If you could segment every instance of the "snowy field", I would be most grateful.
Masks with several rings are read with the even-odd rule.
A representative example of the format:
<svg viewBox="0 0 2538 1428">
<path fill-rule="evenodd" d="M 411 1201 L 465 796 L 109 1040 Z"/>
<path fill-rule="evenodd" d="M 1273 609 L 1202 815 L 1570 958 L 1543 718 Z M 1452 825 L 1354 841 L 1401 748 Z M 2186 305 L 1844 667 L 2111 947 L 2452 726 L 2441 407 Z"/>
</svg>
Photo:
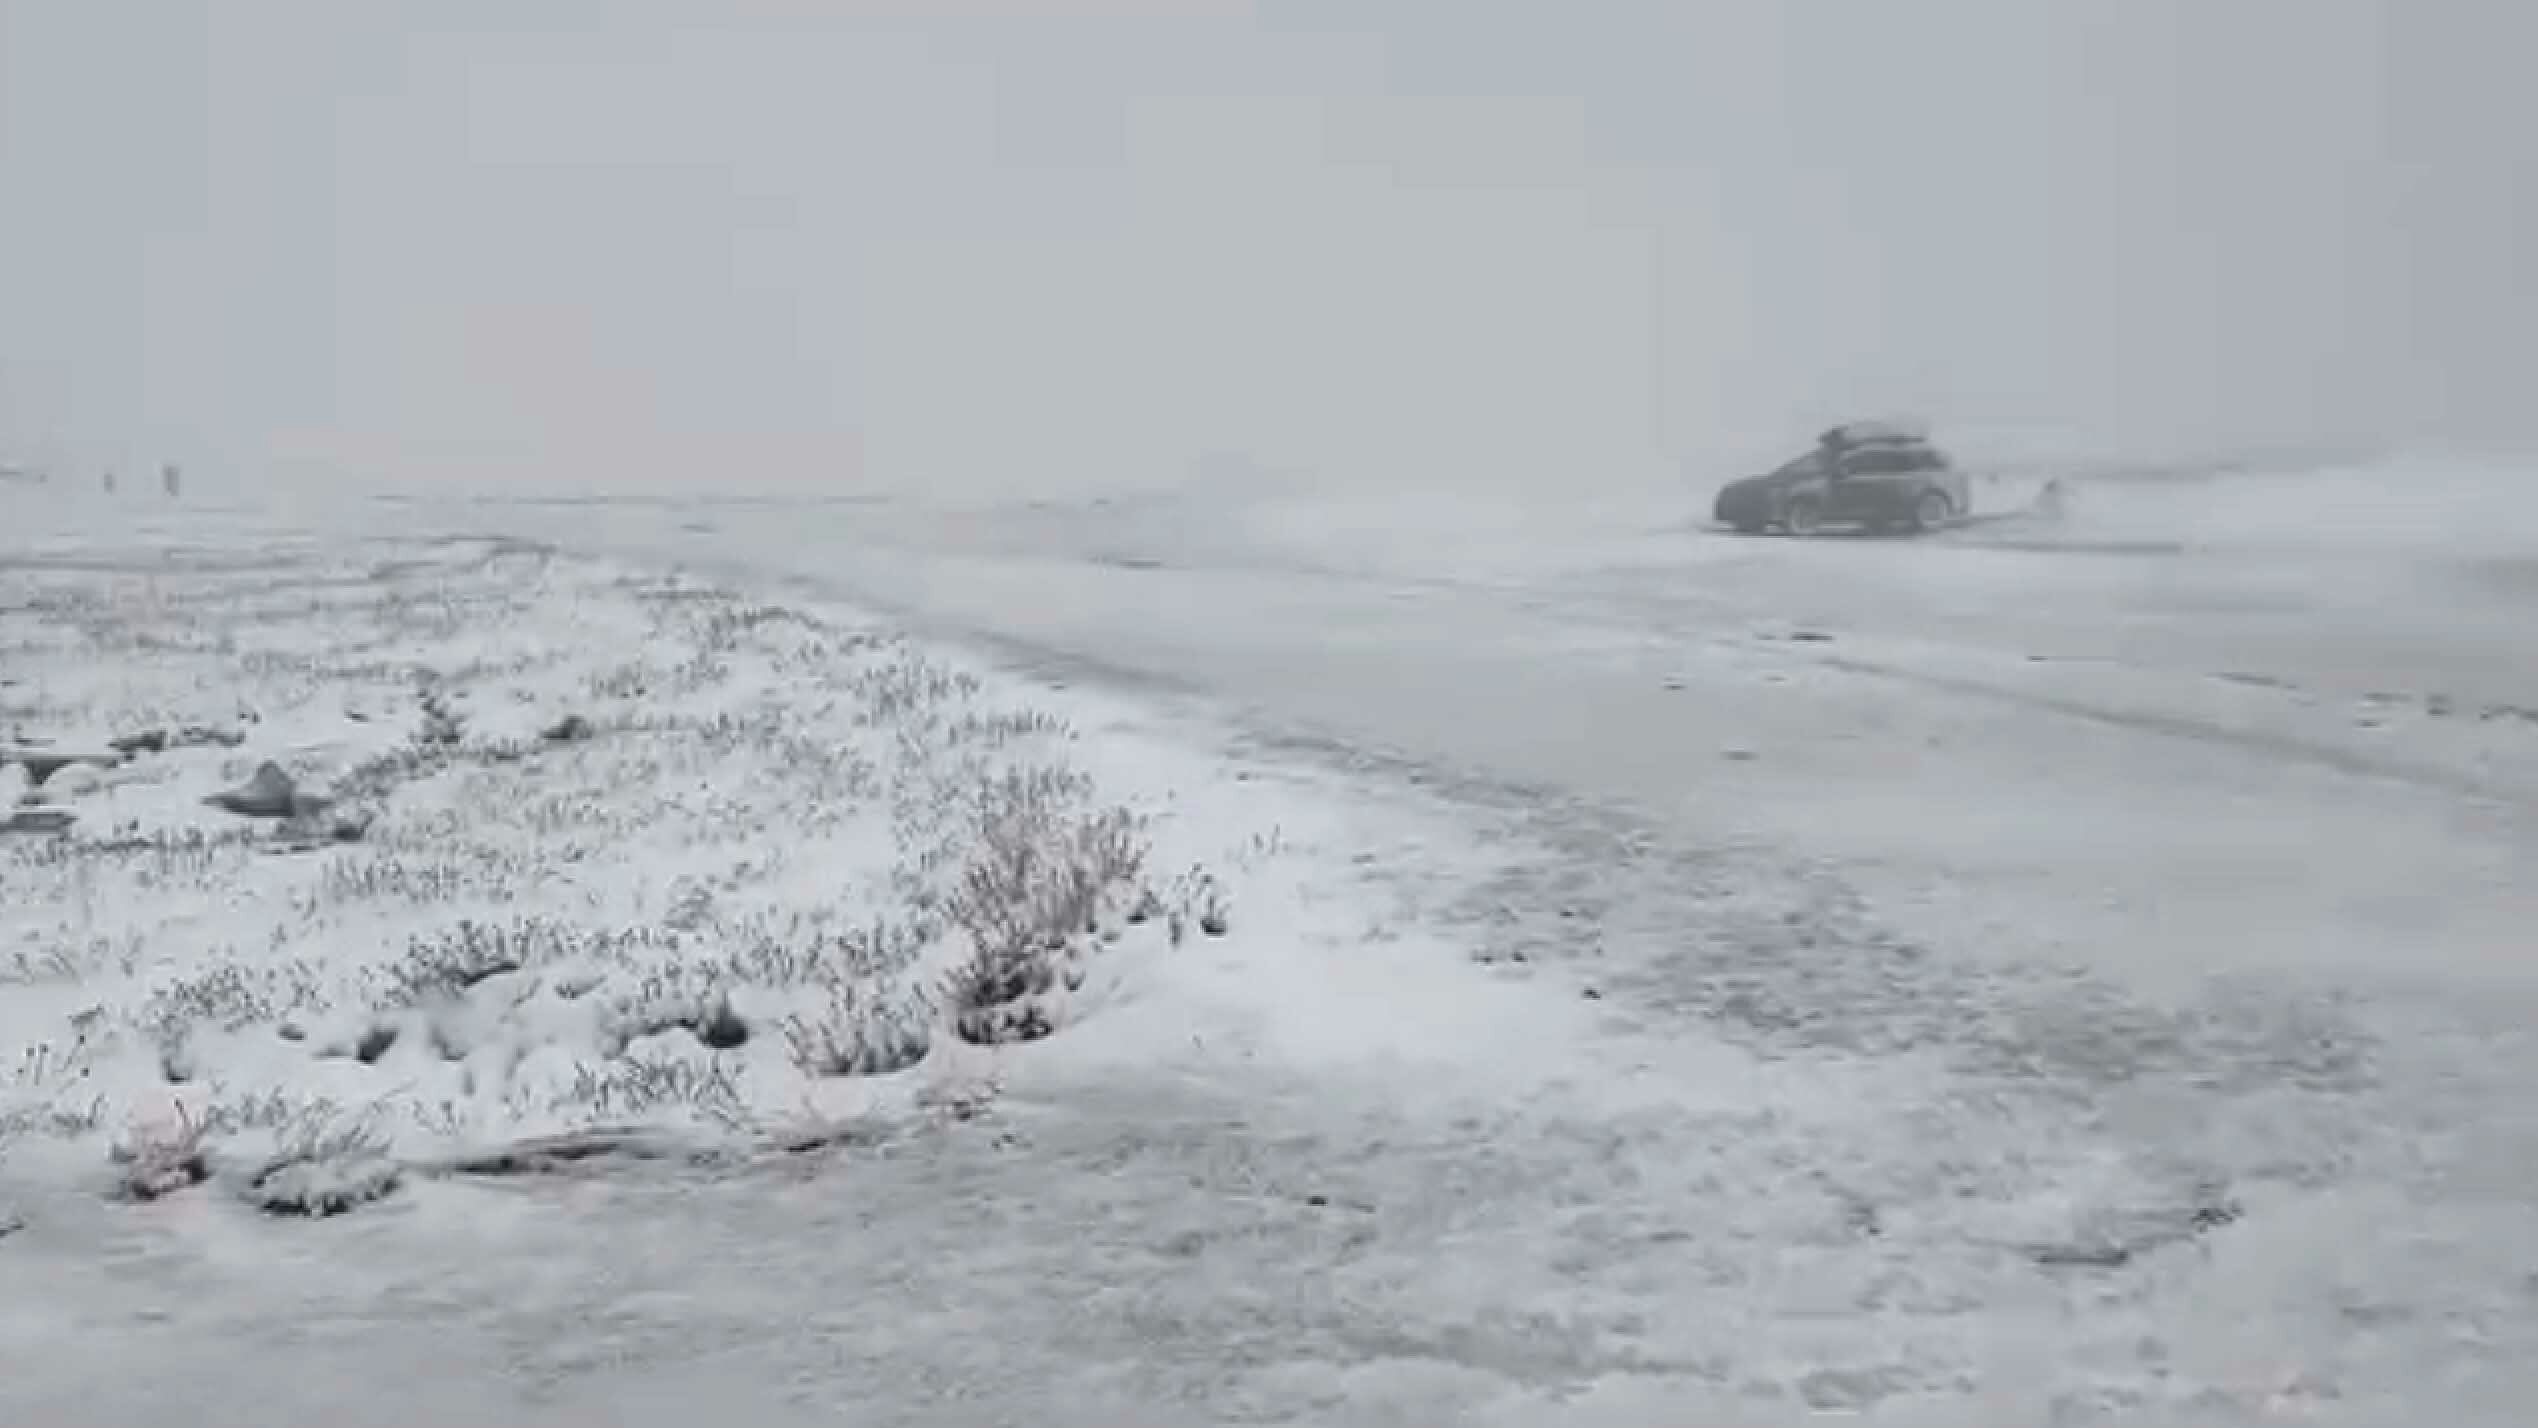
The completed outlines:
<svg viewBox="0 0 2538 1428">
<path fill-rule="evenodd" d="M 2031 491 L 1995 482 L 2003 519 L 1923 542 L 1747 541 L 1700 529 L 1707 488 L 1537 505 L 1220 482 L 1107 500 L 959 510 L 900 503 L 339 501 L 286 512 L 104 503 L 19 515 L 0 567 L 0 777 L 18 827 L 0 842 L 0 1419 L 36 1423 L 864 1423 L 1766 1424 L 1843 1412 L 1891 1423 L 2515 1423 L 2538 1382 L 2538 819 L 2538 502 L 2490 471 L 2084 481 L 2061 522 L 2016 517 Z M 295 793 L 252 815 L 209 804 L 271 763 Z"/>
</svg>

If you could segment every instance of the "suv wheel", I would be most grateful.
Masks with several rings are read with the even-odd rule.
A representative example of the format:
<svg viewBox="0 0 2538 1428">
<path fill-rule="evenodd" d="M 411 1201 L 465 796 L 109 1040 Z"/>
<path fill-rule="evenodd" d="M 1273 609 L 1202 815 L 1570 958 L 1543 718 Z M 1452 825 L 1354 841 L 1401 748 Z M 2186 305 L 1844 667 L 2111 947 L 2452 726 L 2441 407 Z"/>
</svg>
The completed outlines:
<svg viewBox="0 0 2538 1428">
<path fill-rule="evenodd" d="M 1953 506 L 1948 496 L 1940 490 L 1933 489 L 1922 492 L 1916 503 L 1911 523 L 1912 530 L 1926 532 L 1945 524 L 1953 514 Z"/>
<path fill-rule="evenodd" d="M 1821 526 L 1822 510 L 1820 501 L 1812 495 L 1800 495 L 1787 501 L 1781 512 L 1781 526 L 1792 537 L 1808 537 L 1817 533 Z"/>
</svg>

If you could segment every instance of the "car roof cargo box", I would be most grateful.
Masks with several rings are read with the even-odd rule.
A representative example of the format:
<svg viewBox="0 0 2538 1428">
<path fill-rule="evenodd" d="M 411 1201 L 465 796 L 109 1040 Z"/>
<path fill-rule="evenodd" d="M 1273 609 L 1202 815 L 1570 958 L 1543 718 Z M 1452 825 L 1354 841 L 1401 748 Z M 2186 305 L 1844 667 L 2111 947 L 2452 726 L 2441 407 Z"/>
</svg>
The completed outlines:
<svg viewBox="0 0 2538 1428">
<path fill-rule="evenodd" d="M 1927 425 L 1912 419 L 1887 419 L 1851 422 L 1830 428 L 1819 437 L 1819 445 L 1837 449 L 1868 445 L 1902 445 L 1925 444 L 1930 440 Z"/>
</svg>

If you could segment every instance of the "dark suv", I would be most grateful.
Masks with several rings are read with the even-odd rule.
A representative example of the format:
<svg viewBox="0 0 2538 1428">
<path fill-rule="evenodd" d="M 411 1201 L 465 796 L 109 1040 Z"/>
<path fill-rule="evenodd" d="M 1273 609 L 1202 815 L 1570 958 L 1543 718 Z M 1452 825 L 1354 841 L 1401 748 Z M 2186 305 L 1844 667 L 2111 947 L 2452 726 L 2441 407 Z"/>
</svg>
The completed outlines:
<svg viewBox="0 0 2538 1428">
<path fill-rule="evenodd" d="M 1815 448 L 1770 473 L 1733 482 L 1719 492 L 1713 509 L 1716 520 L 1748 534 L 1776 528 L 1794 536 L 1809 536 L 1831 525 L 1859 526 L 1875 531 L 1926 531 L 1964 516 L 1969 506 L 1969 482 L 1918 427 L 1891 423 L 1855 423 L 1823 432 Z"/>
</svg>

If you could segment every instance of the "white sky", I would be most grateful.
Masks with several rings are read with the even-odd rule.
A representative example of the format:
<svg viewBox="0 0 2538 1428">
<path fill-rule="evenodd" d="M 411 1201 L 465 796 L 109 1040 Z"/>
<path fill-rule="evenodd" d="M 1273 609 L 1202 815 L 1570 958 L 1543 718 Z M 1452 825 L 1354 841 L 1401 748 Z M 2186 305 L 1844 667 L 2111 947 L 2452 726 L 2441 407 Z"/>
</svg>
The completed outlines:
<svg viewBox="0 0 2538 1428">
<path fill-rule="evenodd" d="M 70 464 L 439 477 L 1049 492 L 1176 479 L 1213 452 L 1346 481 L 1573 483 L 1788 440 L 1851 410 L 1902 410 L 2130 445 L 2328 439 L 2513 440 L 2538 386 L 2538 6 L 2517 0 L 915 0 L 438 0 L 0 0 L 0 450 Z"/>
</svg>

